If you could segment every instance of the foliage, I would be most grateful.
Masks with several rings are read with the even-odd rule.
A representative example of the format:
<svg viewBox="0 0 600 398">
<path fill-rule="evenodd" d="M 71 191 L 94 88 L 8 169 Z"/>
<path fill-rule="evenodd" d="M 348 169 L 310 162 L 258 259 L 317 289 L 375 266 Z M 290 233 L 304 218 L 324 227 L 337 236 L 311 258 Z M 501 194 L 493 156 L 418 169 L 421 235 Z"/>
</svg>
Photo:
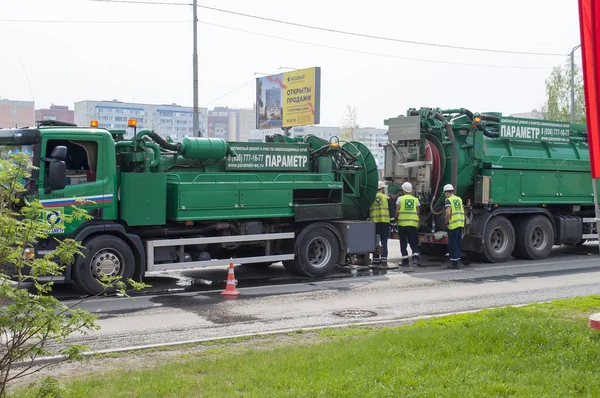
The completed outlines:
<svg viewBox="0 0 600 398">
<path fill-rule="evenodd" d="M 23 183 L 31 176 L 29 171 L 34 169 L 28 156 L 23 153 L 16 153 L 0 160 L 0 255 L 0 396 L 4 396 L 8 382 L 44 368 L 33 368 L 33 361 L 37 358 L 54 354 L 46 348 L 49 342 L 57 342 L 63 346 L 60 352 L 66 360 L 81 360 L 85 346 L 65 344 L 67 337 L 76 332 L 86 333 L 100 328 L 95 324 L 95 317 L 88 312 L 74 308 L 81 302 L 67 306 L 51 295 L 55 277 L 61 275 L 67 265 L 72 264 L 76 256 L 81 254 L 82 244 L 69 238 L 59 242 L 56 249 L 39 258 L 26 258 L 27 248 L 32 248 L 37 241 L 48 238 L 52 226 L 43 219 L 43 208 L 38 200 L 28 201 L 24 196 L 25 190 Z M 71 213 L 63 215 L 65 223 L 90 217 L 82 207 L 73 206 Z M 106 288 L 116 283 L 116 279 L 107 277 L 101 282 Z M 125 283 L 118 281 L 118 292 L 125 293 Z M 144 286 L 131 281 L 133 288 L 140 288 Z"/>
<path fill-rule="evenodd" d="M 358 123 L 358 115 L 357 111 L 355 107 L 347 104 L 346 112 L 343 119 L 341 123 L 340 129 L 341 135 L 340 139 L 344 141 L 351 141 L 355 140 L 356 131 L 359 127 Z"/>
<path fill-rule="evenodd" d="M 571 68 L 570 59 L 563 65 L 554 67 L 550 75 L 545 81 L 546 87 L 546 99 L 542 110 L 545 118 L 550 120 L 570 122 L 571 84 Z M 585 123 L 586 119 L 585 100 L 581 66 L 575 65 L 574 72 L 575 102 L 574 100 L 575 123 Z"/>
</svg>

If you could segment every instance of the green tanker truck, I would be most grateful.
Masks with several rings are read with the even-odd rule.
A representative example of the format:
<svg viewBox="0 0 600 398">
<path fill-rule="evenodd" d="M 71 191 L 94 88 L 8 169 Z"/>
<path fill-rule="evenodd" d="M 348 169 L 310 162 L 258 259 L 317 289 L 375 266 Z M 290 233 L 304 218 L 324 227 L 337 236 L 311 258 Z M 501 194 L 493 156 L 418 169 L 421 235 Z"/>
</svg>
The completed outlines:
<svg viewBox="0 0 600 398">
<path fill-rule="evenodd" d="M 493 112 L 478 114 L 465 109 L 413 108 L 404 115 L 384 121 L 388 128 L 388 142 L 385 146 L 384 178 L 389 182 L 388 193 L 395 195 L 404 181 L 410 181 L 422 204 L 420 224 L 418 229 L 421 252 L 425 254 L 442 255 L 447 253 L 447 237 L 444 220 L 444 195 L 441 188 L 446 184 L 452 184 L 465 203 L 466 221 L 462 248 L 470 257 L 488 262 L 504 262 L 512 256 L 524 259 L 542 259 L 548 256 L 554 245 L 577 245 L 588 240 L 598 239 L 586 130 L 584 125 L 543 120 L 509 117 Z"/>
<path fill-rule="evenodd" d="M 48 121 L 38 123 L 37 127 L 0 130 L 0 146 L 8 151 L 17 149 L 30 153 L 36 167 L 27 186 L 27 196 L 38 198 L 44 208 L 44 218 L 51 224 L 53 234 L 35 247 L 36 255 L 43 255 L 55 247 L 55 238 L 72 238 L 83 243 L 85 251 L 64 273 L 64 281 L 73 282 L 82 291 L 93 295 L 104 291 L 97 281 L 104 275 L 140 279 L 149 271 L 184 269 L 233 263 L 266 267 L 280 260 L 291 273 L 306 276 L 326 275 L 337 264 L 344 264 L 350 255 L 359 254 L 365 258 L 375 250 L 375 225 L 367 220 L 369 208 L 376 195 L 378 180 L 376 161 L 367 147 L 358 142 L 327 141 L 314 136 L 292 138 L 280 135 L 271 136 L 264 142 L 229 142 L 214 138 L 189 137 L 177 142 L 170 141 L 149 130 L 135 131 L 132 139 L 124 139 L 125 131 L 112 131 L 95 127 L 80 127 L 67 123 Z M 63 223 L 62 218 L 76 205 L 84 207 L 93 219 L 74 223 Z"/>
</svg>

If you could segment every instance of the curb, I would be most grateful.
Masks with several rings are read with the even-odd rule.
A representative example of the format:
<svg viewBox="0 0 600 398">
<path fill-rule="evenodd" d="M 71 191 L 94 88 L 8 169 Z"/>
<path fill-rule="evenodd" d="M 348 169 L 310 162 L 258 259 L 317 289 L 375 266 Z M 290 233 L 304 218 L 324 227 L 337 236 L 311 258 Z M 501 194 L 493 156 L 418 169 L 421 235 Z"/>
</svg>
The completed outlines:
<svg viewBox="0 0 600 398">
<path fill-rule="evenodd" d="M 589 325 L 592 329 L 599 330 L 600 330 L 600 313 L 596 313 L 589 316 Z"/>
</svg>

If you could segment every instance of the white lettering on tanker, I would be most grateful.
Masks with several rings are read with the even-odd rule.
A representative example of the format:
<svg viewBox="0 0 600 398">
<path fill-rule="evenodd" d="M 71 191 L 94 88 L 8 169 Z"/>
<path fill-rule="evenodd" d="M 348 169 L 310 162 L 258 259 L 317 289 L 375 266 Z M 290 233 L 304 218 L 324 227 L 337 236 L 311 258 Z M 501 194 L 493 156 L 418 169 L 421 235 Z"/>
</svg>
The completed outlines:
<svg viewBox="0 0 600 398">
<path fill-rule="evenodd" d="M 265 162 L 265 167 L 285 167 L 304 168 L 308 160 L 308 156 L 288 155 L 266 155 Z"/>
<path fill-rule="evenodd" d="M 226 160 L 226 170 L 262 170 L 266 171 L 275 170 L 308 170 L 308 146 L 304 144 L 294 143 L 295 144 L 272 143 L 230 143 L 230 147 L 236 152 L 236 156 L 228 156 Z"/>
<path fill-rule="evenodd" d="M 544 141 L 549 142 L 568 142 L 570 135 L 570 124 L 563 122 L 557 122 L 529 119 L 507 118 L 500 118 L 500 137 L 504 138 L 536 142 Z"/>
</svg>

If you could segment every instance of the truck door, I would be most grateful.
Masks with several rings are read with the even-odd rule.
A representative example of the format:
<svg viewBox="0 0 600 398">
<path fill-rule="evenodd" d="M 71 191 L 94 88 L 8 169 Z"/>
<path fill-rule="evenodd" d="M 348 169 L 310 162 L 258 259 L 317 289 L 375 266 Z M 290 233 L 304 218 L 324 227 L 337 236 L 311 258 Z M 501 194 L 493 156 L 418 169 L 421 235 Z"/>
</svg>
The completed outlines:
<svg viewBox="0 0 600 398">
<path fill-rule="evenodd" d="M 38 196 L 44 208 L 44 216 L 49 224 L 53 226 L 52 235 L 68 235 L 87 220 L 81 220 L 70 223 L 64 223 L 64 215 L 70 213 L 73 206 L 81 206 L 87 210 L 89 215 L 97 219 L 103 219 L 104 209 L 112 207 L 113 193 L 105 194 L 105 187 L 110 186 L 105 180 L 109 177 L 103 172 L 105 159 L 101 156 L 103 137 L 98 137 L 82 135 L 71 136 L 66 139 L 64 134 L 60 136 L 54 135 L 44 136 L 41 149 L 40 176 L 41 182 L 38 186 Z M 51 177 L 56 181 L 56 175 L 52 176 L 50 164 L 54 161 L 64 161 L 66 168 L 66 176 L 63 167 L 60 179 L 65 179 L 64 187 L 52 188 Z M 55 151 L 56 147 L 66 147 L 66 156 L 62 150 Z M 53 154 L 61 154 L 61 159 L 51 159 Z M 81 203 L 81 199 L 88 201 Z"/>
</svg>

